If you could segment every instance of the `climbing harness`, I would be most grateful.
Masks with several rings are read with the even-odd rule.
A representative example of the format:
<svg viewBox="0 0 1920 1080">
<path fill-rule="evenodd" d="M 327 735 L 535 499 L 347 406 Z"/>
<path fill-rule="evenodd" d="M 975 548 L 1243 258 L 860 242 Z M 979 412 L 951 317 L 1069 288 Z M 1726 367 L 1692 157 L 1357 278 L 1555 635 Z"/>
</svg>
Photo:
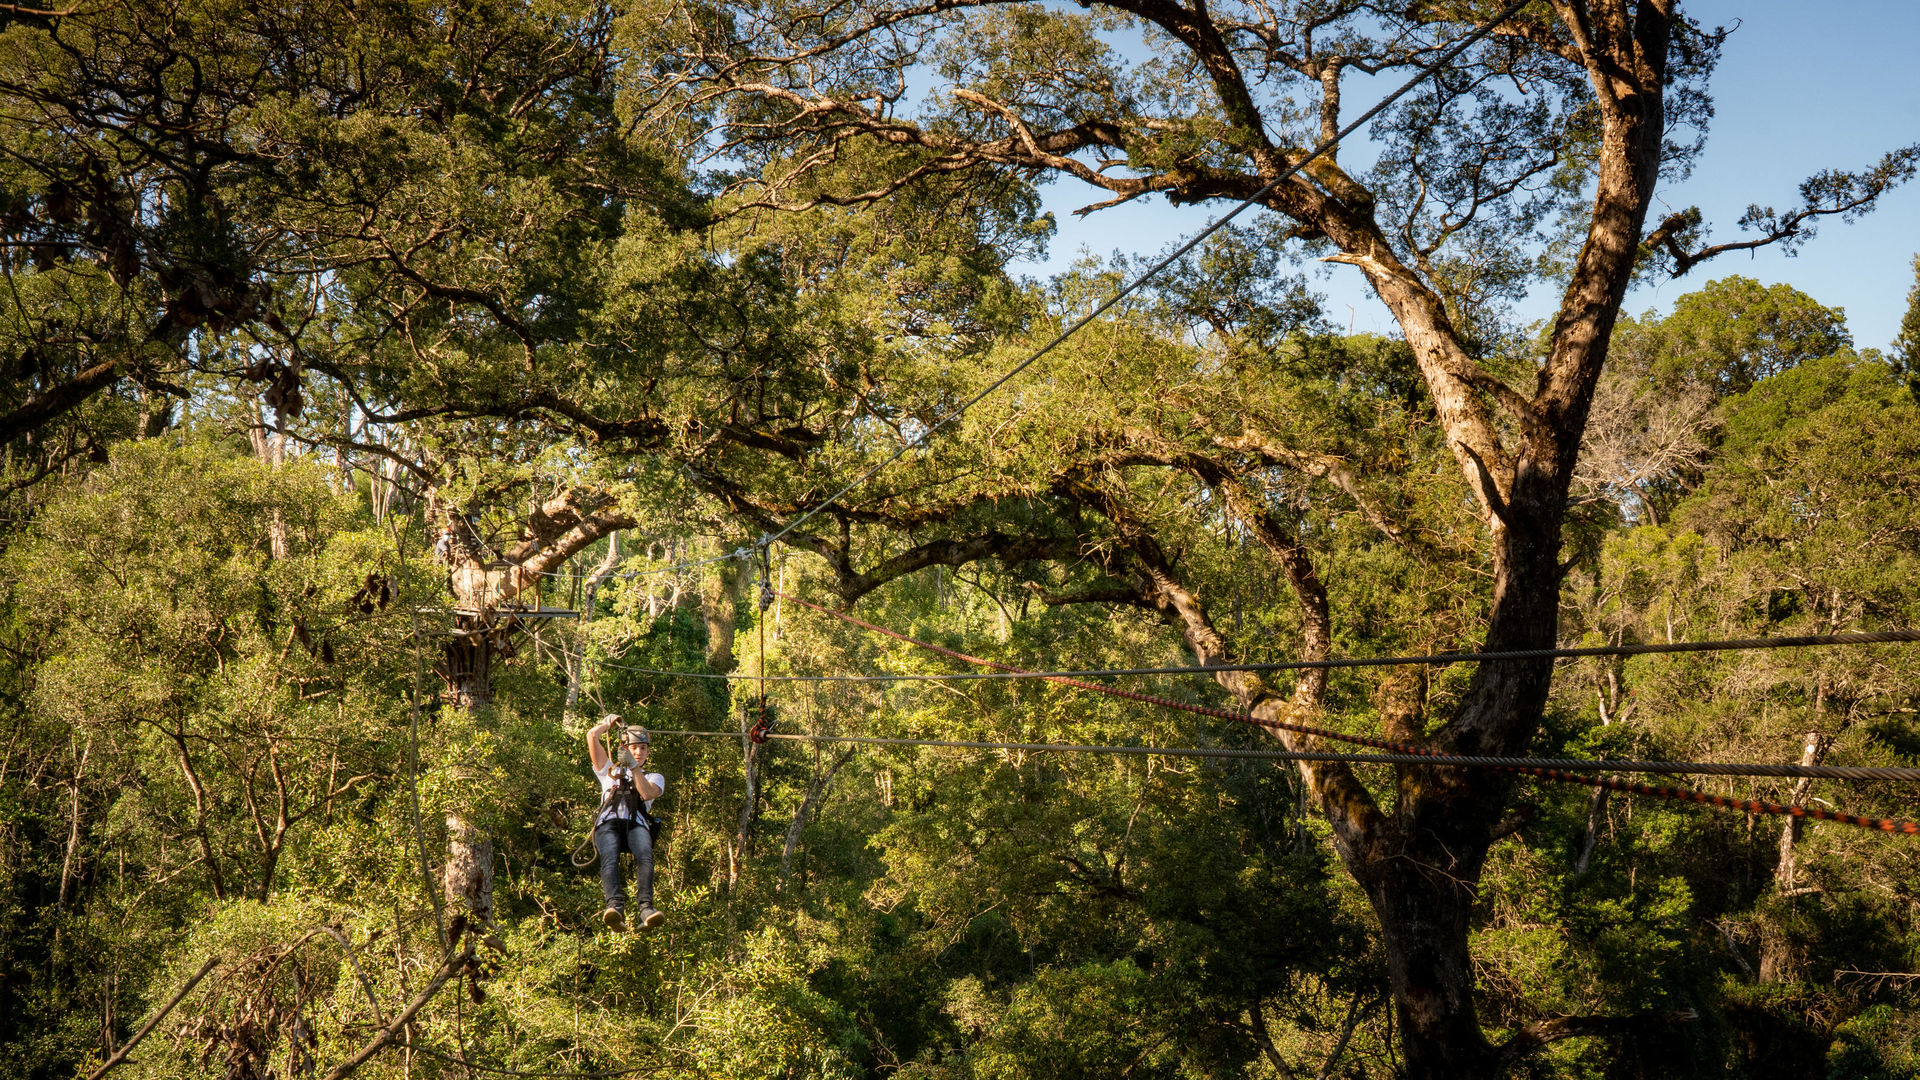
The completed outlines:
<svg viewBox="0 0 1920 1080">
<path fill-rule="evenodd" d="M 603 824 L 628 829 L 644 824 L 648 830 L 650 846 L 657 847 L 662 821 L 660 817 L 650 812 L 633 783 L 633 771 L 626 766 L 610 763 L 609 769 L 615 779 L 614 786 L 605 794 L 593 813 L 591 826 L 582 840 L 570 854 L 570 859 L 575 868 L 587 868 L 598 857 L 594 852 L 594 836 Z M 603 818 L 610 810 L 623 810 L 627 813 Z M 622 736 L 634 728 L 622 729 Z"/>
<path fill-rule="evenodd" d="M 650 846 L 658 850 L 659 835 L 663 824 L 662 817 L 649 811 L 638 797 L 629 777 L 621 777 L 615 788 L 594 812 L 594 822 L 580 842 L 570 854 L 570 860 L 575 867 L 584 869 L 596 862 L 597 856 L 594 846 L 594 836 L 603 824 L 625 829 L 630 829 L 644 824 L 648 831 Z M 632 797 L 633 817 L 616 817 L 600 821 L 600 815 L 615 801 L 630 793 Z"/>
<path fill-rule="evenodd" d="M 615 785 L 603 798 L 595 814 L 597 825 L 609 820 L 631 820 L 645 812 L 644 803 L 633 783 L 631 770 L 623 766 L 610 766 L 610 772 L 615 776 Z M 610 811 L 625 811 L 615 813 L 611 819 L 604 817 Z"/>
</svg>

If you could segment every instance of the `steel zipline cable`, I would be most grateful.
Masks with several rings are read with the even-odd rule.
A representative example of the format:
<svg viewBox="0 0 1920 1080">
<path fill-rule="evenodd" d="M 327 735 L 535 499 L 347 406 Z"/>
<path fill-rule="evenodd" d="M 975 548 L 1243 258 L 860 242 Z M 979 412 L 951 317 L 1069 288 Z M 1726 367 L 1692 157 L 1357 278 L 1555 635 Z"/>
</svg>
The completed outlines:
<svg viewBox="0 0 1920 1080">
<path fill-rule="evenodd" d="M 1348 136 L 1366 124 L 1525 7 L 1532 0 L 1514 0 L 1491 18 L 1452 44 L 1400 86 L 1279 173 L 1254 192 L 1067 327 L 971 397 L 945 412 L 875 465 L 774 532 L 723 555 L 622 575 L 629 577 L 652 576 L 735 558 L 749 559 L 756 550 L 766 550 L 807 521 L 832 506 L 929 439 L 935 433 L 964 415 L 968 409 L 993 393 L 1139 289 L 1316 160 L 1333 151 Z M 564 576 L 544 571 L 549 576 Z"/>
<path fill-rule="evenodd" d="M 817 741 L 1024 750 L 1206 757 L 1236 757 L 1394 764 L 1425 764 L 1661 774 L 1843 779 L 1873 781 L 1920 782 L 1920 768 L 1749 763 L 1728 763 L 1445 755 L 1439 758 L 1429 751 L 1376 755 L 1194 748 L 1156 748 L 1055 744 L 947 741 L 787 735 L 767 735 L 776 739 L 812 739 Z M 1211 668 L 1140 669 L 1116 671 L 1070 672 L 1010 671 L 993 674 L 1003 678 L 1065 679 L 1077 674 L 1207 673 L 1248 668 L 1222 665 Z M 950 674 L 899 676 L 765 676 L 766 681 L 877 682 L 900 680 L 949 680 L 983 676 Z M 759 681 L 762 676 L 680 672 L 621 665 L 571 653 L 564 654 L 604 668 L 658 676 Z M 1206 707 L 1140 695 L 1146 702 L 1183 710 L 1202 710 Z M 664 731 L 660 734 L 738 736 L 737 732 Z M 1303 733 L 1360 741 L 1365 738 L 1305 728 Z M 1754 648 L 1738 641 L 1692 644 L 1728 648 Z M 1854 641 L 1801 640 L 1795 644 L 1850 644 Z M 1503 654 L 1455 654 L 1461 659 L 1482 659 Z M 929 648 L 940 647 L 908 638 L 911 643 Z M 1403 663 L 1421 662 L 1424 658 L 1400 658 Z M 1246 716 L 1209 709 L 1216 715 Z M 796 603 L 806 603 L 784 594 L 777 594 Z M 1891 640 L 1916 640 L 1912 635 Z"/>
<path fill-rule="evenodd" d="M 1191 666 L 1034 671 L 1021 669 L 935 674 L 821 675 L 751 675 L 673 671 L 620 664 L 562 650 L 568 657 L 606 668 L 656 676 L 737 681 L 865 683 L 1197 675 L 1210 675 L 1222 672 L 1260 672 L 1418 665 L 1440 666 L 1478 662 L 1673 654 L 1920 642 L 1920 629 L 1821 635 L 1785 636 L 1530 650 L 1443 653 L 1438 654 Z"/>
<path fill-rule="evenodd" d="M 1811 807 L 1793 806 L 1756 800 L 1740 800 L 1679 788 L 1656 787 L 1618 779 L 1579 775 L 1574 768 L 1723 775 L 1807 776 L 1785 770 L 1829 768 L 1857 769 L 1857 774 L 1833 778 L 1911 781 L 1920 778 L 1920 770 L 1883 768 L 1764 765 L 1746 766 L 1680 762 L 1632 763 L 1660 768 L 1629 770 L 1626 762 L 1588 762 L 1572 759 L 1479 758 L 1436 752 L 1411 744 L 1256 717 L 1250 713 L 1214 708 L 1062 676 L 1046 676 L 1047 681 L 1166 708 L 1235 721 L 1259 727 L 1381 749 L 1410 759 L 1406 764 L 1495 768 L 1561 782 L 1576 783 L 1763 814 L 1802 817 L 1909 835 L 1920 835 L 1920 825 L 1910 821 L 1869 817 Z M 939 646 L 784 593 L 775 593 L 783 599 L 877 633 L 971 664 L 1015 672 L 1022 669 Z M 1747 768 L 1769 771 L 1748 773 Z"/>
<path fill-rule="evenodd" d="M 771 733 L 765 739 L 833 744 L 1072 753 L 1099 755 L 1237 759 L 1556 770 L 1567 772 L 1618 772 L 1673 775 L 1700 775 L 1910 781 L 1920 781 L 1920 768 L 1900 768 L 1766 764 L 1577 759 L 1395 753 L 1372 754 L 1325 751 L 1264 750 L 1221 747 L 1170 747 L 923 739 L 919 738 Z M 740 738 L 739 731 L 656 730 L 657 735 Z"/>
</svg>

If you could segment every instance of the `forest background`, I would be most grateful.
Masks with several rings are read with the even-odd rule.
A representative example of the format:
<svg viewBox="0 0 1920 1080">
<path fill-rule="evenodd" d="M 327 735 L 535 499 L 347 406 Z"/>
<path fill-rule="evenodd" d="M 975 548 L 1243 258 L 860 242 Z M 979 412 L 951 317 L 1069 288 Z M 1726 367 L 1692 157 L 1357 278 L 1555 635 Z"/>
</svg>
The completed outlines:
<svg viewBox="0 0 1920 1080">
<path fill-rule="evenodd" d="M 0 1069 L 17 1076 L 472 1076 L 540 1074 L 758 1076 L 1912 1076 L 1920 1072 L 1913 839 L 1451 770 L 749 741 L 763 708 L 781 733 L 1247 749 L 1281 745 L 1250 727 L 1031 681 L 758 681 L 759 676 L 953 673 L 956 665 L 766 594 L 762 585 L 1022 668 L 1108 668 L 1874 630 L 1920 626 L 1920 282 L 1892 349 L 1856 348 L 1841 307 L 1699 266 L 1729 252 L 1804 243 L 1911 177 L 1920 150 L 1878 146 L 1811 176 L 1787 210 L 1756 207 L 1718 244 L 1700 214 L 1648 207 L 1703 149 L 1720 32 L 1661 5 L 970 5 L 139 2 L 0 10 L 0 363 L 6 494 L 0 671 Z M 1125 681 L 1187 702 L 1444 749 L 1593 757 L 1916 764 L 1920 655 L 1898 646 Z M 1095 200 L 1259 204 L 951 425 L 936 422 L 1146 267 L 1123 257 L 1034 282 L 1007 271 L 1049 242 L 1036 189 L 1055 175 L 1099 189 Z M 608 934 L 593 873 L 569 865 L 595 800 L 580 736 L 606 710 L 660 729 L 662 930 Z M 1351 117 L 1342 72 L 1413 74 L 1480 23 L 1496 29 L 1369 127 L 1365 170 L 1304 152 Z M 1695 785 L 1715 794 L 1908 817 L 1912 792 L 1895 784 L 1720 778 Z M 1343 335 L 1300 269 L 1315 259 L 1364 273 L 1404 332 Z M 1666 313 L 1618 314 L 1633 280 L 1700 276 Z M 1542 286 L 1567 297 L 1555 320 L 1518 325 L 1512 300 Z"/>
</svg>

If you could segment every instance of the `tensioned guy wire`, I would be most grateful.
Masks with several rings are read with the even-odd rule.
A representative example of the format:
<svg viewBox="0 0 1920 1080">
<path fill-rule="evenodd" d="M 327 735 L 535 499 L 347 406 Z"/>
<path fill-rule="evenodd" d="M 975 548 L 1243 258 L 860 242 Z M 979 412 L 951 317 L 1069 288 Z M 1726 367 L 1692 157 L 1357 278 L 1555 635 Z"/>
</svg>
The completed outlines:
<svg viewBox="0 0 1920 1080">
<path fill-rule="evenodd" d="M 1091 754 L 1398 764 L 1442 766 L 1489 767 L 1555 780 L 1757 814 L 1809 818 L 1904 835 L 1920 835 L 1920 825 L 1910 821 L 1870 817 L 1804 806 L 1733 798 L 1681 788 L 1647 785 L 1610 776 L 1595 776 L 1548 768 L 1506 764 L 1515 761 L 1554 759 L 1510 759 L 1424 754 L 1353 754 L 1332 752 L 1239 750 L 1226 748 L 1162 748 L 812 735 L 770 734 L 768 740 L 861 745 L 1087 753 Z M 1572 762 L 1595 771 L 1629 765 L 1690 765 L 1700 768 L 1702 763 L 1591 762 Z M 738 738 L 736 732 L 661 730 L 654 734 Z"/>
<path fill-rule="evenodd" d="M 808 520 L 832 506 L 952 422 L 1097 319 L 1316 160 L 1335 149 L 1342 140 L 1367 123 L 1525 7 L 1531 0 L 1514 0 L 1493 17 L 1450 46 L 1394 91 L 1272 178 L 1268 182 L 1088 312 L 970 398 L 946 412 L 874 466 L 870 467 L 824 500 L 807 509 L 777 531 L 720 556 L 638 572 L 629 576 L 653 576 L 734 558 L 745 558 L 754 550 L 769 548 Z"/>
<path fill-rule="evenodd" d="M 939 740 L 896 737 L 848 736 L 768 733 L 767 740 L 834 744 L 1075 753 L 1103 755 L 1275 760 L 1310 760 L 1385 761 L 1390 756 L 1328 753 L 1310 753 L 1229 748 L 1179 747 L 1174 748 L 1083 744 L 1030 743 L 997 741 Z M 681 730 L 652 730 L 653 735 L 668 736 L 740 738 L 740 732 Z"/>
<path fill-rule="evenodd" d="M 1346 761 L 1397 764 L 1427 764 L 1683 775 L 1703 775 L 1901 781 L 1920 781 L 1920 768 L 1749 763 L 1726 763 L 1448 755 L 1438 761 L 1431 753 L 1367 755 L 1191 748 L 1106 747 L 1086 745 L 965 742 L 839 738 L 788 735 L 771 737 L 892 744 L 1103 753 L 1270 758 L 1280 760 Z M 908 678 L 939 680 L 967 677 L 962 675 L 921 676 L 767 676 L 768 681 L 864 682 Z M 600 667 L 659 676 L 753 680 L 758 677 L 678 672 L 624 666 L 587 658 Z M 1066 677 L 1076 673 L 1015 671 L 999 674 L 1003 677 L 1038 678 Z M 730 733 L 672 731 L 661 734 L 697 735 Z M 1200 672 L 1239 669 L 1228 668 L 1170 669 Z"/>
<path fill-rule="evenodd" d="M 1061 676 L 1050 676 L 1049 681 L 1154 705 L 1389 750 L 1409 758 L 1404 764 L 1432 764 L 1437 756 L 1447 758 L 1446 764 L 1507 768 L 1576 770 L 1601 769 L 1614 771 L 1682 774 L 1778 776 L 1808 776 L 1830 778 L 1909 781 L 1920 780 L 1920 769 L 1875 767 L 1608 761 L 1600 764 L 1581 759 L 1478 757 L 1440 753 L 1410 744 L 1264 719 L 1242 712 L 1218 709 L 1081 681 Z M 1011 670 L 1010 666 L 947 649 L 783 593 L 775 593 L 789 601 L 886 636 L 971 663 Z"/>
<path fill-rule="evenodd" d="M 869 480 L 1018 375 L 1162 272 L 1314 161 L 1333 150 L 1347 136 L 1364 125 L 1523 8 L 1530 0 L 1515 0 L 1496 15 L 1451 46 L 1394 91 L 1267 182 L 1263 186 L 1069 326 L 972 397 L 945 413 L 920 433 L 820 503 L 800 514 L 772 535 L 762 537 L 755 546 L 768 547 Z"/>
</svg>

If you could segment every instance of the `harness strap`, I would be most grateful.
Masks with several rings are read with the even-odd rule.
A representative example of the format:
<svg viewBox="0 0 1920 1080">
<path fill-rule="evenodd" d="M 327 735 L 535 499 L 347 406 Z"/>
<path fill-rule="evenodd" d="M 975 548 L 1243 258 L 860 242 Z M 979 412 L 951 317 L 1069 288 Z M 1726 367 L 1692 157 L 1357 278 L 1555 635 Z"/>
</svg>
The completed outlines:
<svg viewBox="0 0 1920 1080">
<path fill-rule="evenodd" d="M 650 839 L 657 837 L 660 827 L 660 820 L 648 810 L 645 801 L 639 795 L 629 773 L 617 778 L 614 787 L 603 798 L 594 815 L 593 830 L 608 824 L 620 824 L 629 830 L 636 825 L 644 823 L 649 830 Z M 602 817 L 608 810 L 623 807 L 628 810 L 627 816 Z M 587 843 L 592 841 L 590 831 Z"/>
</svg>

